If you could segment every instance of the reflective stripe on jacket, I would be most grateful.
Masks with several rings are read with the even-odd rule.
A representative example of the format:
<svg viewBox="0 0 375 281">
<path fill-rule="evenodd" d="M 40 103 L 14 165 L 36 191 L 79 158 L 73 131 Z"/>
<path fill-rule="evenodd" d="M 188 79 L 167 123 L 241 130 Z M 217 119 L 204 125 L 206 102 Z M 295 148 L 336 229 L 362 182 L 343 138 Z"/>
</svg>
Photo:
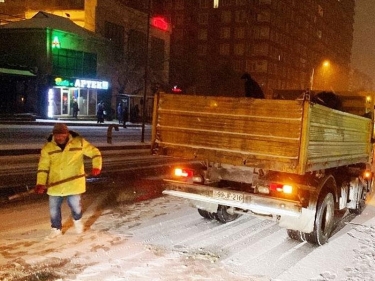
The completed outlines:
<svg viewBox="0 0 375 281">
<path fill-rule="evenodd" d="M 92 159 L 92 168 L 102 169 L 102 157 L 99 149 L 92 145 L 77 133 L 70 131 L 69 135 L 69 139 L 63 151 L 55 142 L 52 135 L 49 138 L 47 143 L 42 147 L 37 174 L 37 184 L 43 185 L 47 185 L 48 189 L 47 194 L 55 196 L 64 196 L 84 193 L 86 190 L 86 185 L 84 165 L 84 155 Z"/>
</svg>

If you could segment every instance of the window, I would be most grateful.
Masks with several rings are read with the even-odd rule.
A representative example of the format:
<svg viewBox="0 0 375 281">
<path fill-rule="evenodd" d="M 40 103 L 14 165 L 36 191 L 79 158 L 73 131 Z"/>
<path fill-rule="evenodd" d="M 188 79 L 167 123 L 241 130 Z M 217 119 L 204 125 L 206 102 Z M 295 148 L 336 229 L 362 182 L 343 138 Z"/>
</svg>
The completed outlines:
<svg viewBox="0 0 375 281">
<path fill-rule="evenodd" d="M 234 47 L 234 54 L 240 56 L 244 55 L 245 49 L 245 48 L 244 44 L 242 44 L 238 43 L 240 44 L 235 44 Z"/>
<path fill-rule="evenodd" d="M 107 21 L 105 21 L 104 32 L 104 36 L 113 42 L 115 46 L 120 47 L 122 47 L 124 44 L 124 27 Z"/>
<path fill-rule="evenodd" d="M 208 8 L 209 6 L 209 0 L 199 0 L 199 7 L 202 8 Z"/>
<path fill-rule="evenodd" d="M 201 56 L 206 55 L 207 55 L 207 45 L 203 44 L 199 44 L 198 47 L 198 55 L 203 55 Z"/>
<path fill-rule="evenodd" d="M 204 25 L 208 24 L 208 14 L 206 13 L 200 13 L 198 16 L 198 23 L 202 25 Z"/>
<path fill-rule="evenodd" d="M 238 39 L 244 39 L 245 37 L 245 28 L 243 27 L 236 27 L 234 33 L 235 31 L 235 38 Z"/>
<path fill-rule="evenodd" d="M 231 18 L 232 16 L 231 11 L 223 11 L 221 14 L 221 22 L 224 23 L 229 23 L 231 22 Z"/>
<path fill-rule="evenodd" d="M 235 22 L 240 23 L 242 23 L 246 21 L 246 11 L 244 10 L 239 10 L 235 11 Z"/>
<path fill-rule="evenodd" d="M 183 29 L 175 29 L 172 34 L 173 37 L 175 42 L 181 42 L 183 39 Z"/>
<path fill-rule="evenodd" d="M 260 22 L 270 22 L 270 12 L 268 11 L 262 11 L 262 12 L 257 14 L 257 21 Z"/>
<path fill-rule="evenodd" d="M 52 48 L 53 64 L 53 69 L 52 71 L 53 75 L 65 76 L 72 77 L 79 77 L 96 78 L 97 59 L 97 55 L 96 54 L 79 51 L 72 50 L 60 48 Z"/>
<path fill-rule="evenodd" d="M 201 40 L 207 40 L 207 29 L 199 29 L 198 32 L 198 39 Z"/>
<path fill-rule="evenodd" d="M 266 43 L 258 43 L 254 45 L 253 54 L 256 56 L 266 56 L 268 55 L 269 45 Z"/>
<path fill-rule="evenodd" d="M 254 30 L 254 38 L 257 39 L 269 39 L 270 37 L 270 28 L 266 26 L 259 26 L 261 27 L 256 27 Z"/>
<path fill-rule="evenodd" d="M 146 55 L 145 57 L 146 51 L 146 34 L 140 31 L 136 30 L 131 30 L 129 31 L 128 44 L 128 58 L 131 59 L 136 62 L 139 67 L 144 66 L 146 62 Z"/>
<path fill-rule="evenodd" d="M 231 31 L 229 27 L 224 27 L 220 28 L 220 38 L 223 39 L 230 39 L 231 35 Z"/>
<path fill-rule="evenodd" d="M 180 26 L 184 24 L 184 16 L 182 15 L 176 15 L 176 21 L 175 19 L 176 25 Z"/>
<path fill-rule="evenodd" d="M 246 5 L 246 0 L 236 0 L 235 3 L 236 6 L 242 6 Z"/>
<path fill-rule="evenodd" d="M 258 60 L 254 61 L 247 61 L 247 64 L 250 65 L 250 72 L 266 73 L 267 71 L 267 66 L 268 64 L 266 60 Z"/>
<path fill-rule="evenodd" d="M 220 44 L 219 51 L 220 55 L 229 55 L 230 53 L 230 44 Z"/>
<path fill-rule="evenodd" d="M 232 0 L 221 0 L 221 6 L 224 6 L 222 7 L 227 6 L 231 6 L 232 4 Z"/>
<path fill-rule="evenodd" d="M 185 9 L 184 8 L 184 0 L 176 0 L 175 4 L 175 8 L 181 10 Z"/>
<path fill-rule="evenodd" d="M 160 71 L 164 70 L 165 54 L 165 43 L 163 39 L 155 38 L 157 37 L 152 37 L 151 40 L 151 45 L 150 64 L 152 70 Z"/>
<path fill-rule="evenodd" d="M 235 60 L 233 63 L 233 68 L 234 70 L 239 72 L 243 71 L 244 67 L 244 61 L 242 60 Z"/>
</svg>

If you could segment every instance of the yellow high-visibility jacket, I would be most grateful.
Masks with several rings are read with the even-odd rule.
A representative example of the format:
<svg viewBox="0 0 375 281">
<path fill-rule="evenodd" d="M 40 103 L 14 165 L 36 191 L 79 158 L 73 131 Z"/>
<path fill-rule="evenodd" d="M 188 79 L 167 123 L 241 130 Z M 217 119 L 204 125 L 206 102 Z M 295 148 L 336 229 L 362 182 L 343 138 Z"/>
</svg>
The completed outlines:
<svg viewBox="0 0 375 281">
<path fill-rule="evenodd" d="M 37 174 L 37 185 L 47 185 L 48 190 L 46 194 L 54 196 L 64 196 L 80 194 L 86 192 L 86 185 L 84 163 L 84 155 L 92 159 L 92 168 L 102 169 L 102 157 L 100 151 L 77 133 L 70 131 L 69 134 L 69 139 L 63 151 L 56 143 L 52 134 L 48 139 L 47 143 L 42 147 Z"/>
</svg>

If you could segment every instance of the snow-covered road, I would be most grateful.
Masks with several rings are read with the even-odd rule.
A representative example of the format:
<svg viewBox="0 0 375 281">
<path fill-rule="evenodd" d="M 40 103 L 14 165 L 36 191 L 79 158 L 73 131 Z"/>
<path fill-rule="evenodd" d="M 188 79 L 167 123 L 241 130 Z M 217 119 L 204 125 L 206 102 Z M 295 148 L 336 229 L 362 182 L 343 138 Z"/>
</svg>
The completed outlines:
<svg viewBox="0 0 375 281">
<path fill-rule="evenodd" d="M 1 209 L 0 216 L 0 280 L 88 280 L 92 281 L 141 280 L 241 280 L 341 280 L 374 280 L 375 276 L 374 258 L 375 254 L 375 200 L 371 200 L 361 216 L 357 217 L 334 235 L 326 245 L 319 247 L 289 239 L 285 231 L 272 222 L 254 217 L 243 216 L 233 222 L 226 224 L 203 219 L 194 208 L 190 207 L 186 200 L 167 196 L 136 203 L 131 202 L 132 193 L 126 191 L 114 198 L 108 192 L 101 192 L 87 195 L 84 199 L 85 211 L 83 219 L 87 229 L 85 233 L 80 235 L 74 234 L 71 221 L 67 218 L 64 225 L 64 235 L 55 241 L 47 241 L 43 239 L 49 232 L 48 205 L 46 200 L 37 200 L 26 205 L 15 204 Z M 69 218 L 68 210 L 65 205 L 63 217 Z"/>
</svg>

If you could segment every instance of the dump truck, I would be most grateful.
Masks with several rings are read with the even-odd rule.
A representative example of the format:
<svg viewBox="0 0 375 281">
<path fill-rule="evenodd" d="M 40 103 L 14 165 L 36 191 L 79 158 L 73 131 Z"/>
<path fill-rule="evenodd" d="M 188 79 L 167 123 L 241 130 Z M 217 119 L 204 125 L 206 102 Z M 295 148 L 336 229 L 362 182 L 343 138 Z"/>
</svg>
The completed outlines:
<svg viewBox="0 0 375 281">
<path fill-rule="evenodd" d="M 188 199 L 203 218 L 217 220 L 223 223 L 228 223 L 243 215 L 259 216 L 277 222 L 279 226 L 286 229 L 289 237 L 296 240 L 322 245 L 327 242 L 334 228 L 334 216 L 336 211 L 348 211 L 355 214 L 360 214 L 365 206 L 366 197 L 372 191 L 373 175 L 372 168 L 373 144 L 373 119 L 331 108 L 312 102 L 308 90 L 302 98 L 294 100 L 278 100 L 220 96 L 189 95 L 157 93 L 154 102 L 152 137 L 151 148 L 154 155 L 162 155 L 192 160 L 193 165 L 173 167 L 171 175 L 165 178 L 164 194 Z"/>
</svg>

